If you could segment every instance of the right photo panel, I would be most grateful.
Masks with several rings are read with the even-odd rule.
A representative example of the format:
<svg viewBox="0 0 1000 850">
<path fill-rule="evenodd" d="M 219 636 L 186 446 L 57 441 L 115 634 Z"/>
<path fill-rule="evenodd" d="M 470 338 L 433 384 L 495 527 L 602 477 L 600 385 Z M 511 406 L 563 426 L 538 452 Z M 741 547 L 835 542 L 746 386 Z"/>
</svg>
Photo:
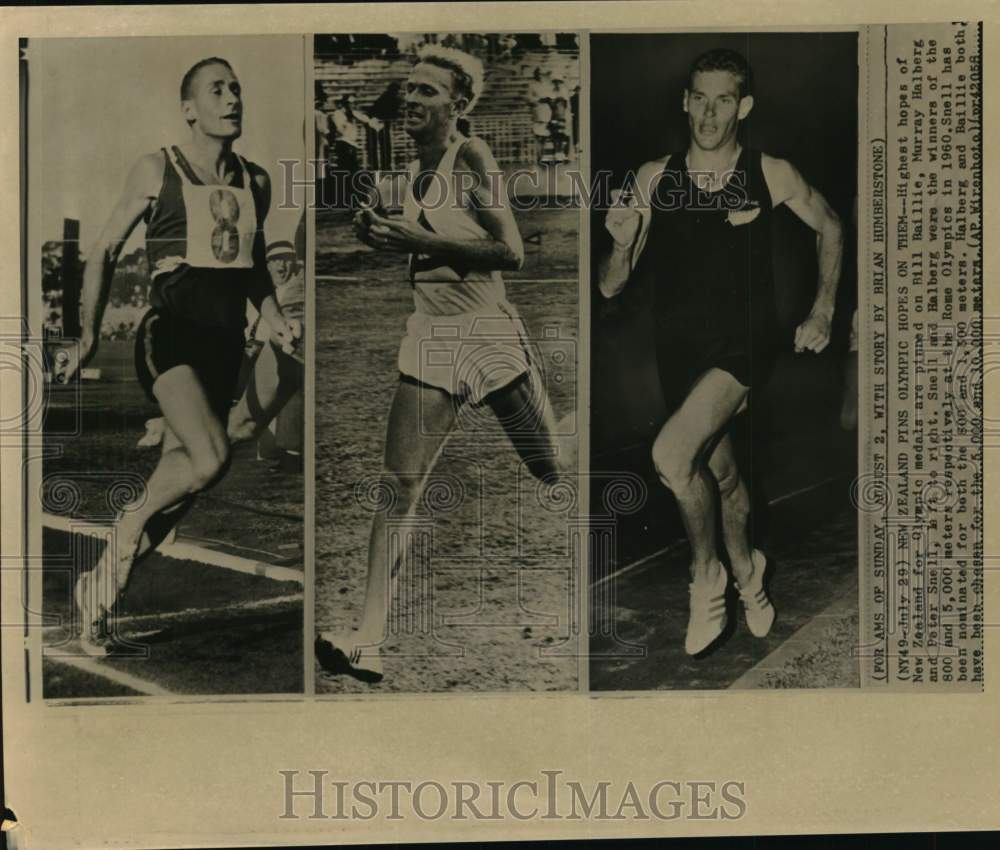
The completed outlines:
<svg viewBox="0 0 1000 850">
<path fill-rule="evenodd" d="M 748 688 L 858 687 L 858 510 L 850 495 L 858 470 L 857 274 L 858 34 L 854 32 L 595 34 L 590 39 L 590 128 L 595 202 L 591 208 L 590 534 L 607 538 L 591 549 L 589 686 L 592 691 Z"/>
</svg>

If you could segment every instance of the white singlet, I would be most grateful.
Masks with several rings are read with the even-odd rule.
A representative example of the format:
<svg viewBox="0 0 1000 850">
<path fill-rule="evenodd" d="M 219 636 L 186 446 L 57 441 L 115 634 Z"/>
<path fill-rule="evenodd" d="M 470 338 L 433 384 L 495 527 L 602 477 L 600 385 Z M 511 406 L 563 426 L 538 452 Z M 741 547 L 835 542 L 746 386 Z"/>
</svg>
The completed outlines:
<svg viewBox="0 0 1000 850">
<path fill-rule="evenodd" d="M 454 262 L 428 255 L 412 254 L 409 269 L 414 292 L 415 312 L 408 320 L 398 357 L 399 370 L 403 375 L 444 390 L 463 401 L 478 403 L 532 369 L 527 330 L 513 306 L 507 302 L 503 279 L 500 271 L 483 271 L 458 267 Z M 411 163 L 403 208 L 404 217 L 443 236 L 458 240 L 490 239 L 490 234 L 477 222 L 475 212 L 462 195 L 462 185 L 453 173 L 456 156 L 467 139 L 462 135 L 446 150 L 419 203 L 412 190 L 420 166 Z"/>
<path fill-rule="evenodd" d="M 457 264 L 431 255 L 413 254 L 410 258 L 410 277 L 414 290 L 415 310 L 430 315 L 450 315 L 474 311 L 482 307 L 494 306 L 506 298 L 502 274 L 498 271 L 485 271 L 463 268 Z M 454 173 L 454 165 L 458 153 L 467 138 L 461 135 L 445 152 L 433 175 L 427 179 L 427 189 L 419 202 L 414 195 L 414 183 L 419 172 L 419 163 L 415 161 L 409 165 L 409 184 L 404 196 L 403 217 L 447 238 L 458 240 L 476 240 L 490 238 L 490 234 L 478 223 L 475 210 L 470 207 L 470 188 L 467 183 L 464 192 Z"/>
</svg>

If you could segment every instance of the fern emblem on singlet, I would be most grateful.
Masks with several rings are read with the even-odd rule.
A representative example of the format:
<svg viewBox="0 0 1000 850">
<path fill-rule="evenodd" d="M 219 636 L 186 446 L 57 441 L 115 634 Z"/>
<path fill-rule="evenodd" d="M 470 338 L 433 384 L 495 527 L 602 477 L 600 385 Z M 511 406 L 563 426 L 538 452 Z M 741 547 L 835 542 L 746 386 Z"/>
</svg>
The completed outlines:
<svg viewBox="0 0 1000 850">
<path fill-rule="evenodd" d="M 238 201 L 234 193 L 226 189 L 216 189 L 211 192 L 209 199 L 209 209 L 215 225 L 211 235 L 211 245 L 214 256 L 221 262 L 230 263 L 238 257 L 240 245 L 240 234 L 236 224 L 239 220 L 240 210 Z"/>
</svg>

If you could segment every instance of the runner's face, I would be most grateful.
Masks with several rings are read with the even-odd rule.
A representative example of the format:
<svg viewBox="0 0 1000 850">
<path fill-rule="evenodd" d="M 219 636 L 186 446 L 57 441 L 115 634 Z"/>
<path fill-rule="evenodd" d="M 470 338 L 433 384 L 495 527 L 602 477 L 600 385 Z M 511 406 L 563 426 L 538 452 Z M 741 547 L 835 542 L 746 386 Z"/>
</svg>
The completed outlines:
<svg viewBox="0 0 1000 850">
<path fill-rule="evenodd" d="M 454 99 L 452 71 L 427 63 L 419 63 L 413 69 L 406 83 L 404 101 L 405 131 L 415 138 L 430 138 L 445 134 L 464 106 L 464 98 Z"/>
<path fill-rule="evenodd" d="M 732 142 L 736 135 L 739 121 L 748 114 L 752 105 L 752 97 L 740 97 L 740 80 L 729 71 L 696 71 L 684 96 L 684 109 L 688 116 L 689 126 L 693 143 L 704 150 L 716 150 Z"/>
<path fill-rule="evenodd" d="M 192 83 L 192 99 L 184 102 L 185 117 L 189 122 L 194 119 L 202 133 L 215 138 L 236 139 L 241 135 L 243 110 L 241 87 L 238 80 L 230 69 L 220 64 L 210 64 L 199 69 Z"/>
</svg>

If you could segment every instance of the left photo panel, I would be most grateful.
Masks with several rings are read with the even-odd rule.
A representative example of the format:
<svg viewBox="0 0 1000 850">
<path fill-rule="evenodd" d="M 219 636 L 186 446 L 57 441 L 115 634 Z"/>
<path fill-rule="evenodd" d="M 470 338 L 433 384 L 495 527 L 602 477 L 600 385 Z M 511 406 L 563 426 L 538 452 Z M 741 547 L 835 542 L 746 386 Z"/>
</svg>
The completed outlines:
<svg viewBox="0 0 1000 850">
<path fill-rule="evenodd" d="M 306 41 L 301 35 L 260 37 L 34 39 L 21 42 L 22 161 L 26 179 L 25 311 L 43 368 L 42 423 L 26 455 L 32 550 L 42 556 L 25 585 L 25 610 L 42 622 L 31 669 L 33 698 L 68 700 L 133 697 L 303 693 L 305 308 L 306 223 L 304 207 L 288 200 L 281 180 L 307 159 L 305 135 Z"/>
</svg>

